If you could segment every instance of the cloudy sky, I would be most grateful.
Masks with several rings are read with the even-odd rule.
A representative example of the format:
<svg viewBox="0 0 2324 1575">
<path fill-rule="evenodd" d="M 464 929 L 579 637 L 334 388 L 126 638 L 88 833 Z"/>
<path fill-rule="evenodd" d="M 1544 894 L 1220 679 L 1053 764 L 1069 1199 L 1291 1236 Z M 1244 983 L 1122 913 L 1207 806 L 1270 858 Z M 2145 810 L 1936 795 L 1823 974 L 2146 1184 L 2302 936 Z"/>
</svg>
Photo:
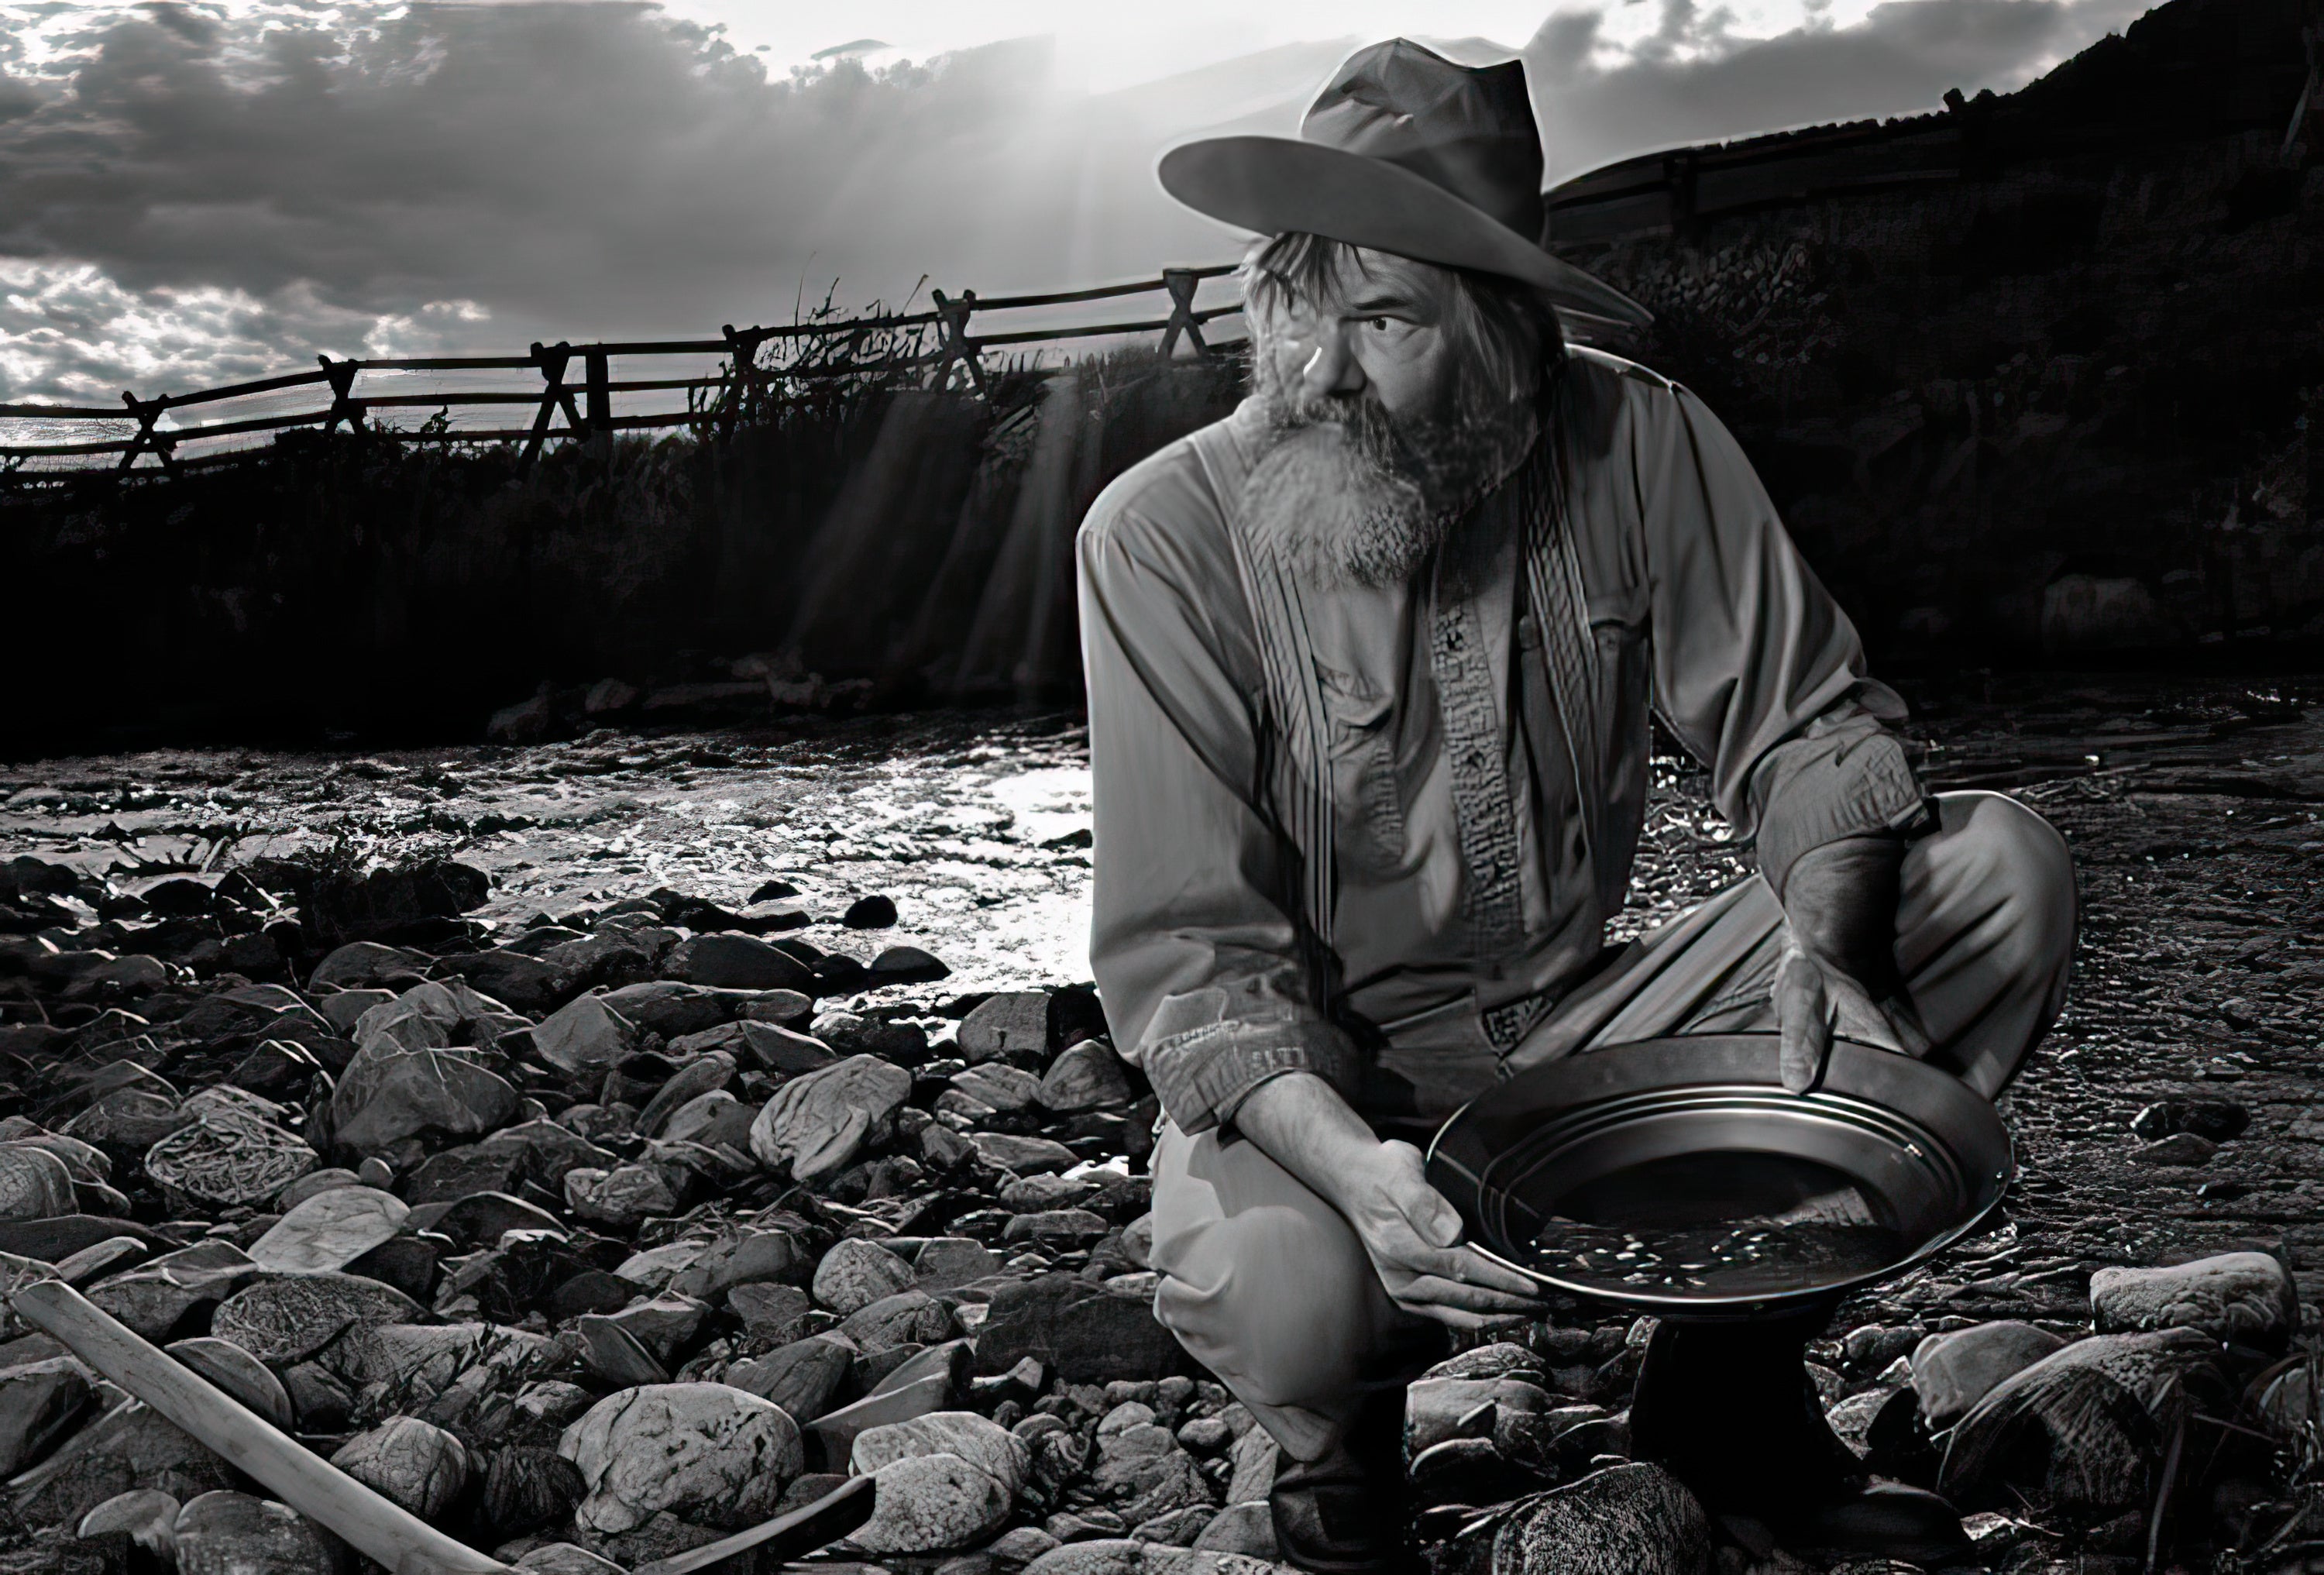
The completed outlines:
<svg viewBox="0 0 2324 1575">
<path fill-rule="evenodd" d="M 1824 121 L 1934 109 L 1947 88 L 2011 89 L 2146 10 L 2141 0 L 1566 0 L 1555 10 L 1509 0 L 1190 0 L 1148 7 L 1077 0 L 671 0 L 453 5 L 373 0 L 166 0 L 137 5 L 0 0 L 0 399 L 82 401 L 193 388 L 337 355 L 516 351 L 533 339 L 715 333 L 718 324 L 788 321 L 799 299 L 925 304 L 925 283 L 991 294 L 1151 276 L 1161 263 L 1230 261 L 1237 236 L 1171 204 L 1152 180 L 1154 158 L 1176 140 L 1219 129 L 1288 133 L 1333 64 L 1362 41 L 1404 32 L 1473 63 L 1523 53 L 1534 86 L 1552 181 L 1636 152 Z M 864 40 L 884 47 L 815 59 Z"/>
</svg>

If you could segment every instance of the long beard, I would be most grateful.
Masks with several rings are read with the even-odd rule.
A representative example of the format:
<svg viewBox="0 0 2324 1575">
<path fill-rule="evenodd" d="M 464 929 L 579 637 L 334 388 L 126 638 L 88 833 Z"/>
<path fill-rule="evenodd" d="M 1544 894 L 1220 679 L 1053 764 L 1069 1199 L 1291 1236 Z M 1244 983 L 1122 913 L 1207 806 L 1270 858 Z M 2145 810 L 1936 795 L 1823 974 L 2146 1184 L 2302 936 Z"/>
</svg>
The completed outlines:
<svg viewBox="0 0 2324 1575">
<path fill-rule="evenodd" d="M 1410 581 L 1451 538 L 1474 502 L 1513 466 L 1535 435 L 1529 401 L 1480 407 L 1474 396 L 1457 401 L 1449 413 L 1394 417 L 1369 389 L 1356 395 L 1311 398 L 1279 376 L 1273 355 L 1255 345 L 1253 389 L 1267 419 L 1267 449 L 1245 483 L 1242 517 L 1296 572 L 1318 585 L 1380 587 Z"/>
</svg>

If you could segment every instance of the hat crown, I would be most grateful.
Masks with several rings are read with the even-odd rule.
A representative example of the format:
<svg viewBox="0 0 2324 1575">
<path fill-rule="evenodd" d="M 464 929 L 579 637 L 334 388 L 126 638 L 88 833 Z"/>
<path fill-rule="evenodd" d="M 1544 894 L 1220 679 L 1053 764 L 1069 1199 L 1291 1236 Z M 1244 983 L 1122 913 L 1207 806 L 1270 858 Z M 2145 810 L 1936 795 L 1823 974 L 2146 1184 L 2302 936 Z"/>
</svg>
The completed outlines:
<svg viewBox="0 0 2324 1575">
<path fill-rule="evenodd" d="M 1534 243 L 1541 235 L 1545 215 L 1541 189 L 1545 159 L 1521 62 L 1514 60 L 1480 68 L 1462 67 L 1406 39 L 1397 37 L 1351 54 L 1307 111 L 1299 127 L 1301 140 L 1393 162 L 1451 192 Z"/>
</svg>

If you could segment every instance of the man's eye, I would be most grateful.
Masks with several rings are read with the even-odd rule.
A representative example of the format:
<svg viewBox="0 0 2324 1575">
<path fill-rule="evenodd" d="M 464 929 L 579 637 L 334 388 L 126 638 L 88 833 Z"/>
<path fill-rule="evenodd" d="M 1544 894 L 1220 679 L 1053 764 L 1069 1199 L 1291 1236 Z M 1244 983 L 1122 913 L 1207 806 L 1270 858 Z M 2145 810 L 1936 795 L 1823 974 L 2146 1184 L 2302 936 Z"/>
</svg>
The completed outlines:
<svg viewBox="0 0 2324 1575">
<path fill-rule="evenodd" d="M 1367 326 L 1379 331 L 1387 332 L 1394 324 L 1394 319 L 1382 316 L 1377 316 L 1367 319 Z"/>
</svg>

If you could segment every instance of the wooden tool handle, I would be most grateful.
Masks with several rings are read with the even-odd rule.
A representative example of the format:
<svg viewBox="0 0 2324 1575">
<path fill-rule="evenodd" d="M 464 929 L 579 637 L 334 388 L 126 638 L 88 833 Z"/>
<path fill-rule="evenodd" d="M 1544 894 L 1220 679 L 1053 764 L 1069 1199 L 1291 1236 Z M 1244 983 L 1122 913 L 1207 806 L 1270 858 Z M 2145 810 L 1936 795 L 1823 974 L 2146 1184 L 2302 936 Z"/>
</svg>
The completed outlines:
<svg viewBox="0 0 2324 1575">
<path fill-rule="evenodd" d="M 346 1474 L 151 1344 L 60 1280 L 25 1285 L 9 1297 L 14 1311 L 27 1322 L 60 1340 L 84 1362 L 254 1478 L 286 1504 L 397 1575 L 505 1575 L 510 1567 L 457 1542 Z"/>
</svg>

